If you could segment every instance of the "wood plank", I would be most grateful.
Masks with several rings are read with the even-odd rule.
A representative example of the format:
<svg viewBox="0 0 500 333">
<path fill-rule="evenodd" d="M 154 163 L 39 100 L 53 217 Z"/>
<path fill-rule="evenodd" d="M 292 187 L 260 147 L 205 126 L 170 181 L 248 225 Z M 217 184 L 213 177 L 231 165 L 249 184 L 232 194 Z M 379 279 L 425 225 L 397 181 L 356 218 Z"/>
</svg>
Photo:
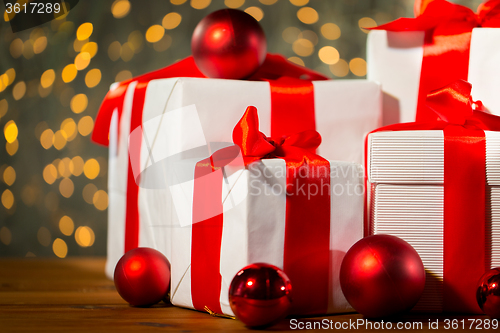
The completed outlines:
<svg viewBox="0 0 500 333">
<path fill-rule="evenodd" d="M 168 331 L 191 332 L 229 332 L 248 331 L 240 321 L 213 317 L 205 313 L 174 307 L 164 303 L 148 308 L 130 307 L 116 292 L 113 282 L 107 279 L 104 274 L 105 258 L 29 259 L 0 259 L 0 332 L 151 332 Z M 309 318 L 289 318 L 267 330 L 274 331 L 291 331 L 291 319 L 297 319 L 303 325 L 331 326 L 334 330 L 336 326 L 341 329 L 353 328 L 355 324 L 364 322 L 357 328 L 362 331 L 381 331 L 375 328 L 382 322 L 365 321 L 359 313 Z M 477 319 L 483 321 L 487 316 L 466 316 L 411 314 L 396 319 L 392 324 L 395 331 L 399 321 L 411 325 L 423 325 L 406 331 L 430 332 L 445 331 L 446 320 L 455 320 L 459 323 L 463 319 L 467 329 L 471 320 Z M 439 330 L 429 329 L 429 322 L 438 320 Z M 461 327 L 451 331 L 462 331 Z"/>
</svg>

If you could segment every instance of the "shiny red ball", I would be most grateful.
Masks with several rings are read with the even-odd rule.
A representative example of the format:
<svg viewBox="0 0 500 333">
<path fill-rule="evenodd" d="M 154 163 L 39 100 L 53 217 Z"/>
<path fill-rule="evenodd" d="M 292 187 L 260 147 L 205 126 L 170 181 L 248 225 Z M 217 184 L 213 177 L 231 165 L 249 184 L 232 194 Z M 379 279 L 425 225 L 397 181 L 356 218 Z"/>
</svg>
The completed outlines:
<svg viewBox="0 0 500 333">
<path fill-rule="evenodd" d="M 237 273 L 230 284 L 229 293 L 229 300 L 231 308 L 237 318 L 249 327 L 258 327 L 269 326 L 276 323 L 286 317 L 292 301 L 291 294 L 292 289 L 290 280 L 284 272 L 275 266 L 263 263 L 256 263 L 245 267 Z"/>
<path fill-rule="evenodd" d="M 150 248 L 136 248 L 125 253 L 116 265 L 114 273 L 114 280 L 117 291 L 124 300 L 134 306 L 146 306 L 155 304 L 159 302 L 167 296 L 169 290 L 170 278 L 170 264 L 166 257 L 158 251 Z"/>
<path fill-rule="evenodd" d="M 399 314 L 410 310 L 419 300 L 424 290 L 426 273 L 421 259 L 412 246 L 405 241 L 397 237 L 389 235 L 374 235 L 363 238 L 352 246 L 346 254 L 341 265 L 340 274 L 340 281 L 342 290 L 347 300 L 355 310 L 369 318 L 380 318 Z"/>
<path fill-rule="evenodd" d="M 480 279 L 478 284 L 478 288 L 476 293 L 476 297 L 479 305 L 483 312 L 489 316 L 494 319 L 500 319 L 500 268 L 494 268 L 485 273 Z"/>
<path fill-rule="evenodd" d="M 265 59 L 267 46 L 265 35 L 259 23 L 250 15 L 242 11 L 234 9 L 222 9 L 208 15 L 199 22 L 194 31 L 191 42 L 192 53 L 197 66 L 204 75 L 211 78 L 238 79 L 249 77 L 261 66 Z"/>
</svg>

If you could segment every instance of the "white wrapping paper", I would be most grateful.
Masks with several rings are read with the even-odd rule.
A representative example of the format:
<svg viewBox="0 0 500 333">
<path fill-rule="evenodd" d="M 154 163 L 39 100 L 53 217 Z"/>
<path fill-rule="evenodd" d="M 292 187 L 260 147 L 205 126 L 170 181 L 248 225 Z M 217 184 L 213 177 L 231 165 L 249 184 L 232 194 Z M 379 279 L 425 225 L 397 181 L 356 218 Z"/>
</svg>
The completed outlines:
<svg viewBox="0 0 500 333">
<path fill-rule="evenodd" d="M 271 100 L 269 83 L 218 79 L 173 78 L 151 81 L 147 88 L 142 119 L 143 127 L 133 130 L 132 139 L 138 137 L 141 142 L 140 168 L 133 173 L 139 173 L 152 167 L 162 171 L 162 162 L 169 158 L 181 156 L 183 152 L 201 149 L 215 143 L 223 144 L 232 143 L 232 131 L 248 106 L 256 106 L 259 113 L 260 131 L 270 134 L 270 118 Z M 314 81 L 316 127 L 324 139 L 318 150 L 319 154 L 327 159 L 349 161 L 361 163 L 363 157 L 364 137 L 370 131 L 380 126 L 381 116 L 381 93 L 379 84 L 362 80 Z M 130 121 L 136 83 L 134 82 L 127 89 L 120 122 L 116 114 L 112 122 L 110 132 L 108 232 L 108 250 L 106 274 L 112 278 L 115 265 L 124 252 L 125 227 L 127 200 L 127 181 L 128 173 Z M 181 250 L 172 248 L 170 239 L 179 222 L 172 195 L 166 180 L 167 176 L 161 177 L 155 172 L 155 177 L 141 174 L 141 186 L 138 194 L 139 216 L 139 245 L 158 249 L 169 258 Z M 158 178 L 157 187 L 151 186 Z"/>
<path fill-rule="evenodd" d="M 369 201 L 371 234 L 392 234 L 409 242 L 419 254 L 427 271 L 426 287 L 423 296 L 413 310 L 427 312 L 441 312 L 443 303 L 443 264 L 444 172 L 444 137 L 442 131 L 408 131 L 378 132 L 370 134 L 368 140 L 368 180 L 371 188 Z M 485 131 L 486 139 L 486 158 L 487 200 L 486 206 L 487 232 L 491 240 L 488 250 L 491 254 L 490 267 L 500 267 L 500 204 L 500 133 Z"/>
<path fill-rule="evenodd" d="M 231 176 L 225 178 L 223 182 L 223 231 L 220 257 L 222 282 L 220 297 L 221 308 L 225 314 L 233 315 L 229 305 L 228 292 L 231 280 L 240 269 L 252 263 L 263 262 L 283 268 L 283 259 L 286 207 L 286 195 L 284 191 L 286 187 L 286 168 L 285 161 L 280 159 L 268 159 L 251 164 L 247 169 L 230 172 Z M 363 236 L 363 198 L 362 169 L 361 165 L 345 162 L 331 162 L 331 177 L 330 190 L 331 198 L 330 250 L 331 266 L 329 288 L 325 292 L 329 294 L 328 314 L 353 311 L 343 296 L 339 282 L 340 265 L 346 251 Z M 171 266 L 172 271 L 171 290 L 171 300 L 173 304 L 182 307 L 193 308 L 191 296 L 191 242 L 192 225 L 181 226 L 177 225 L 172 231 L 172 243 Z M 177 202 L 176 211 L 193 211 L 192 201 Z M 303 221 L 313 227 L 315 221 Z"/>
<path fill-rule="evenodd" d="M 383 103 L 383 125 L 404 122 L 411 122 L 415 119 L 423 55 L 424 31 L 408 32 L 390 32 L 379 30 L 369 32 L 367 43 L 367 79 L 381 83 L 384 92 Z M 494 41 L 500 40 L 500 28 L 473 28 L 472 35 L 470 53 L 468 81 L 472 84 L 472 95 L 475 100 L 480 100 L 493 114 L 500 115 L 500 101 L 497 90 L 500 83 L 500 64 L 498 60 L 500 56 L 500 44 Z"/>
</svg>

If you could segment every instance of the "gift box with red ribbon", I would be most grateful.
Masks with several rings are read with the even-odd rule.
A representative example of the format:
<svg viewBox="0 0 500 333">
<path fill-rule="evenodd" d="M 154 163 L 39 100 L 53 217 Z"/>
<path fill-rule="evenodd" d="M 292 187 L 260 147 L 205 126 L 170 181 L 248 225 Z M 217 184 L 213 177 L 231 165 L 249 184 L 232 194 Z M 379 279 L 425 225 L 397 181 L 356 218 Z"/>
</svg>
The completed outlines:
<svg viewBox="0 0 500 333">
<path fill-rule="evenodd" d="M 320 314 L 353 311 L 341 292 L 339 281 L 340 264 L 347 250 L 363 236 L 363 167 L 357 163 L 329 161 L 314 153 L 322 139 L 316 131 L 308 130 L 280 138 L 267 137 L 260 132 L 256 107 L 249 107 L 233 131 L 234 146 L 220 149 L 204 160 L 188 158 L 178 162 L 180 173 L 186 172 L 194 174 L 194 182 L 176 182 L 172 194 L 175 208 L 182 219 L 172 232 L 171 279 L 171 301 L 174 305 L 233 316 L 228 297 L 229 286 L 234 276 L 244 267 L 252 263 L 264 262 L 282 268 L 291 280 L 293 293 L 292 314 Z"/>
<path fill-rule="evenodd" d="M 480 5 L 476 13 L 466 7 L 443 0 L 415 0 L 415 18 L 401 18 L 389 23 L 373 28 L 368 37 L 367 44 L 367 78 L 382 83 L 384 93 L 383 120 L 384 125 L 402 122 L 421 121 L 431 121 L 436 119 L 435 114 L 427 109 L 425 102 L 427 94 L 458 79 L 466 80 L 473 85 L 473 95 L 484 103 L 493 114 L 500 115 L 500 100 L 496 89 L 500 84 L 500 46 L 497 42 L 500 38 L 500 0 L 489 0 Z"/>
<path fill-rule="evenodd" d="M 172 245 L 172 235 L 184 221 L 191 221 L 192 212 L 176 209 L 177 198 L 192 198 L 192 193 L 186 192 L 194 182 L 194 175 L 185 172 L 182 164 L 205 159 L 221 148 L 232 144 L 231 134 L 243 111 L 251 105 L 259 109 L 261 130 L 278 139 L 309 130 L 318 130 L 324 141 L 315 151 L 325 159 L 362 163 L 363 145 L 365 134 L 381 125 L 381 92 L 378 84 L 364 80 L 331 81 L 320 74 L 289 62 L 281 56 L 268 54 L 264 63 L 255 74 L 246 80 L 211 79 L 204 77 L 190 57 L 163 69 L 114 85 L 106 97 L 97 116 L 92 138 L 95 142 L 109 146 L 109 159 L 108 258 L 105 273 L 111 277 L 116 263 L 125 252 L 139 246 L 146 246 L 161 250 L 170 260 L 178 248 Z"/>
<path fill-rule="evenodd" d="M 372 234 L 390 234 L 403 238 L 413 246 L 421 257 L 427 272 L 426 288 L 422 297 L 414 309 L 420 311 L 482 313 L 476 301 L 476 293 L 478 280 L 488 268 L 500 266 L 500 141 L 500 118 L 485 112 L 482 103 L 471 101 L 471 84 L 459 80 L 445 87 L 432 92 L 427 96 L 426 105 L 435 115 L 438 120 L 389 125 L 373 132 L 368 136 L 367 153 L 367 173 L 369 188 L 369 227 Z"/>
</svg>

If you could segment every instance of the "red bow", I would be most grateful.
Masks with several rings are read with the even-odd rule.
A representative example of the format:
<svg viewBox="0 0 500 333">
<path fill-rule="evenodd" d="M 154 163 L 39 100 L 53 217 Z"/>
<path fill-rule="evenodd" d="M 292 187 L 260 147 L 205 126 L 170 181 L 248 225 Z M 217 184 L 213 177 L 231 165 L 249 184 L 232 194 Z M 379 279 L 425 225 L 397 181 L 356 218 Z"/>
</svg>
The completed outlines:
<svg viewBox="0 0 500 333">
<path fill-rule="evenodd" d="M 253 106 L 248 106 L 243 116 L 233 130 L 233 142 L 241 148 L 242 154 L 246 165 L 258 160 L 266 158 L 282 158 L 286 160 L 288 164 L 292 163 L 297 166 L 306 162 L 309 164 L 315 164 L 317 160 L 327 161 L 315 153 L 316 148 L 321 144 L 321 136 L 316 130 L 308 130 L 278 139 L 267 137 L 259 130 L 259 123 L 257 109 Z"/>
</svg>

